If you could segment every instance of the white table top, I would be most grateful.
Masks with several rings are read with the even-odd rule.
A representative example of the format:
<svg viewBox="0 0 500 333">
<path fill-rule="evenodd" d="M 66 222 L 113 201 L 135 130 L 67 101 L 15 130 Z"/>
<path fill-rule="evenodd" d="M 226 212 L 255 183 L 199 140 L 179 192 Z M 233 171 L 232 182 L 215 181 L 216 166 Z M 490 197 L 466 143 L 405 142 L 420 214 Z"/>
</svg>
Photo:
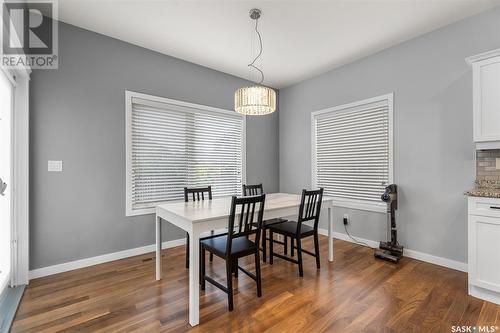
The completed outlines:
<svg viewBox="0 0 500 333">
<path fill-rule="evenodd" d="M 157 210 L 164 210 L 174 214 L 182 218 L 193 222 L 194 223 L 215 219 L 228 218 L 231 206 L 231 197 L 224 197 L 211 200 L 197 201 L 188 201 L 190 202 L 179 201 L 158 205 Z M 280 209 L 292 207 L 297 207 L 300 205 L 301 195 L 296 194 L 276 193 L 269 194 L 266 194 L 265 211 L 271 211 L 276 209 Z M 323 203 L 333 200 L 328 197 L 323 197 Z"/>
</svg>

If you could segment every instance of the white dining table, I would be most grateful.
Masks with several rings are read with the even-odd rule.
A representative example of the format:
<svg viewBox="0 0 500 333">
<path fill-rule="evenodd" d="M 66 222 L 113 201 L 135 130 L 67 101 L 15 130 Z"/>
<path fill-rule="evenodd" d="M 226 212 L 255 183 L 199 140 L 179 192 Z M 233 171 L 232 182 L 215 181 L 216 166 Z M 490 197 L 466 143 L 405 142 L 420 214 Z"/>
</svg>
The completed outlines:
<svg viewBox="0 0 500 333">
<path fill-rule="evenodd" d="M 189 322 L 192 327 L 199 324 L 199 244 L 200 235 L 227 227 L 231 203 L 231 197 L 224 197 L 211 200 L 167 203 L 156 206 L 156 280 L 160 280 L 162 271 L 161 260 L 162 233 L 161 231 L 162 221 L 168 222 L 188 232 L 190 237 L 189 248 L 190 255 L 189 260 Z M 297 217 L 300 204 L 301 196 L 296 194 L 273 193 L 266 195 L 264 211 L 264 219 L 270 219 L 295 215 Z M 323 197 L 322 208 L 328 210 L 328 260 L 333 262 L 333 198 Z"/>
</svg>

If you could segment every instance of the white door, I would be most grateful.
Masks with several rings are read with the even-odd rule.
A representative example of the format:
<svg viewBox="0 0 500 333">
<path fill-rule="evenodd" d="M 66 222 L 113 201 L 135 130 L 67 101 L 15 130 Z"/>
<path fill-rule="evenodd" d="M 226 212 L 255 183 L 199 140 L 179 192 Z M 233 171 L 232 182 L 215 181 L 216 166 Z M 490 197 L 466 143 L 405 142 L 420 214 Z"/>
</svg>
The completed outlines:
<svg viewBox="0 0 500 333">
<path fill-rule="evenodd" d="M 469 283 L 476 286 L 498 292 L 500 292 L 500 218 L 483 216 L 469 215 L 469 278 Z"/>
<path fill-rule="evenodd" d="M 12 121 L 13 99 L 13 85 L 4 72 L 0 71 L 0 180 L 0 274 L 0 294 L 10 283 L 12 255 L 11 240 L 12 212 Z"/>
</svg>

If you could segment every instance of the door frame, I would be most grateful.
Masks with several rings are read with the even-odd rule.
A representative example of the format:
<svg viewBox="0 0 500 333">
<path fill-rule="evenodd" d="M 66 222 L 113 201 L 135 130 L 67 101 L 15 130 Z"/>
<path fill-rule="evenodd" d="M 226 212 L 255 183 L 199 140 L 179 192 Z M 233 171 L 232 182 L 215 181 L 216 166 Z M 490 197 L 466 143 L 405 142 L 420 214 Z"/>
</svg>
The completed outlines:
<svg viewBox="0 0 500 333">
<path fill-rule="evenodd" d="M 31 69 L 27 68 L 16 68 L 14 69 L 2 69 L 9 79 L 14 82 L 12 125 L 12 193 L 12 214 L 11 237 L 11 271 L 10 286 L 14 287 L 22 285 L 28 284 L 29 280 L 29 85 Z"/>
<path fill-rule="evenodd" d="M 14 166 L 13 155 L 14 147 L 13 149 L 14 141 L 13 135 L 14 121 L 14 99 L 16 82 L 13 76 L 8 72 L 3 69 L 1 75 L 5 77 L 5 79 L 11 87 L 10 94 L 10 101 L 8 121 L 9 128 L 8 133 L 10 137 L 9 140 L 8 155 L 7 159 L 10 164 L 8 168 L 8 173 L 0 175 L 7 183 L 6 194 L 10 202 L 9 207 L 9 228 L 9 249 L 10 247 L 9 256 L 9 272 L 5 280 L 2 279 L 0 286 L 0 301 L 9 287 L 12 286 L 13 258 L 12 240 L 13 234 L 13 212 L 14 208 L 13 201 L 13 197 L 14 193 L 13 188 L 13 180 Z"/>
</svg>

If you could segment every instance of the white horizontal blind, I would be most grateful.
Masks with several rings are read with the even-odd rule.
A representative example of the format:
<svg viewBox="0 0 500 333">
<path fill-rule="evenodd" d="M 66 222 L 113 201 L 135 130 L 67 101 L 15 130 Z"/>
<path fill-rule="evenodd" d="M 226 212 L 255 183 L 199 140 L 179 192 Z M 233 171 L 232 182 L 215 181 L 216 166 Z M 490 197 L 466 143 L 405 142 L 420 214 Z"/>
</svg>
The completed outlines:
<svg viewBox="0 0 500 333">
<path fill-rule="evenodd" d="M 166 201 L 183 199 L 183 187 L 206 187 L 211 184 L 214 197 L 240 194 L 243 181 L 243 118 L 240 116 L 163 103 L 136 98 L 132 98 L 131 113 L 131 150 L 130 170 L 131 184 L 131 206 L 133 210 L 147 208 Z"/>
<path fill-rule="evenodd" d="M 315 182 L 318 187 L 324 187 L 326 195 L 347 199 L 363 201 L 380 202 L 380 197 L 390 180 L 389 104 L 388 100 L 384 100 L 322 113 L 315 117 L 315 159 Z"/>
</svg>

